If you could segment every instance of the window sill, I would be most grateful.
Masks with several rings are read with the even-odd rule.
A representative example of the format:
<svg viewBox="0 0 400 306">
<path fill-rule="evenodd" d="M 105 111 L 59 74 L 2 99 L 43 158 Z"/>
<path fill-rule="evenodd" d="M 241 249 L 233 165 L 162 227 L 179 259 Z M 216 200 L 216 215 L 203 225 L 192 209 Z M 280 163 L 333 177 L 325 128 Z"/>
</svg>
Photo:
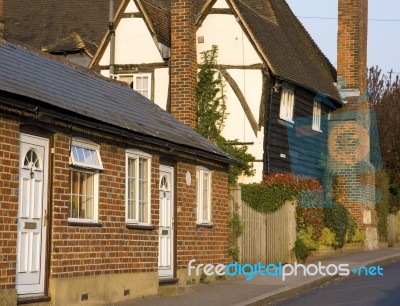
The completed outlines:
<svg viewBox="0 0 400 306">
<path fill-rule="evenodd" d="M 70 226 L 74 226 L 91 227 L 103 227 L 103 225 L 102 223 L 90 222 L 80 221 L 76 221 L 68 220 L 68 225 Z"/>
<path fill-rule="evenodd" d="M 313 128 L 311 129 L 315 132 L 322 133 L 323 131 L 319 129 Z"/>
<path fill-rule="evenodd" d="M 131 229 L 136 229 L 152 231 L 156 229 L 156 226 L 150 225 L 131 224 L 126 224 L 126 228 Z"/>
<path fill-rule="evenodd" d="M 197 222 L 196 227 L 208 228 L 212 228 L 215 226 L 211 223 L 198 223 Z"/>
<path fill-rule="evenodd" d="M 289 119 L 282 118 L 280 117 L 279 119 L 280 123 L 291 127 L 294 125 L 294 121 Z"/>
</svg>

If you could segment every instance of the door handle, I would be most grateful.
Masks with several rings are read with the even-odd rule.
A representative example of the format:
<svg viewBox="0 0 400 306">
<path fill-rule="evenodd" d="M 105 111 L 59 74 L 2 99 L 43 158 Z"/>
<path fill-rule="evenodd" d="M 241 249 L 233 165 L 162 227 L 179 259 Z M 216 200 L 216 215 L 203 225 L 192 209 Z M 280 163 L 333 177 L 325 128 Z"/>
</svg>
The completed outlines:
<svg viewBox="0 0 400 306">
<path fill-rule="evenodd" d="M 43 210 L 43 214 L 42 218 L 43 218 L 42 222 L 43 226 L 46 226 L 47 224 L 47 210 L 45 209 Z"/>
<path fill-rule="evenodd" d="M 172 225 L 172 229 L 174 229 L 174 227 L 175 221 L 173 216 L 172 219 L 172 223 L 171 221 Z"/>
</svg>

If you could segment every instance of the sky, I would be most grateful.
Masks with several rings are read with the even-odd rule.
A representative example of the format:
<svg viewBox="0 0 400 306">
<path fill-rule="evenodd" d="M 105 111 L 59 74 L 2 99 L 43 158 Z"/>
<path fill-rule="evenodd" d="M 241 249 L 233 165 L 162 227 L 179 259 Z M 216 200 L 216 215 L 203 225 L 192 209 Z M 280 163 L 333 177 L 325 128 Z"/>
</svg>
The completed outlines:
<svg viewBox="0 0 400 306">
<path fill-rule="evenodd" d="M 387 74 L 392 68 L 394 72 L 400 74 L 400 0 L 369 0 L 369 17 L 368 42 L 368 67 L 379 65 L 383 73 Z M 324 53 L 335 67 L 337 63 L 336 49 L 338 0 L 286 0 L 295 14 L 303 24 Z M 399 20 L 397 21 L 376 21 L 370 19 L 389 20 Z M 305 17 L 320 17 L 318 18 L 303 18 Z M 335 19 L 320 19 L 322 18 L 333 18 Z"/>
</svg>

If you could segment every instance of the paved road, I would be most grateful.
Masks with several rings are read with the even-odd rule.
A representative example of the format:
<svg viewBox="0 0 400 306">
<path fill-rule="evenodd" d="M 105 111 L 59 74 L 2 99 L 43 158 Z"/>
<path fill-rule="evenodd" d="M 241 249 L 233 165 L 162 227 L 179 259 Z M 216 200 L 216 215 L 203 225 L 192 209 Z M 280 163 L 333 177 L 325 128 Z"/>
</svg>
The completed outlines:
<svg viewBox="0 0 400 306">
<path fill-rule="evenodd" d="M 395 263 L 384 266 L 383 272 L 384 276 L 353 276 L 349 278 L 336 280 L 321 287 L 302 294 L 290 299 L 273 305 L 280 306 L 320 306 L 348 305 L 355 306 L 400 306 L 400 263 Z"/>
</svg>

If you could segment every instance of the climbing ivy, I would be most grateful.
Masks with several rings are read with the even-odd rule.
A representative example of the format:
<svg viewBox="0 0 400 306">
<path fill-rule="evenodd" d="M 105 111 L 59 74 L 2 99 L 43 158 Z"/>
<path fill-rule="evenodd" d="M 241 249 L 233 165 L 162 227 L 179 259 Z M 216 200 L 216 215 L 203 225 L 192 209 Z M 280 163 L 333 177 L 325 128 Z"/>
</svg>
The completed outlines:
<svg viewBox="0 0 400 306">
<path fill-rule="evenodd" d="M 227 98 L 225 94 L 225 84 L 218 66 L 217 57 L 218 59 L 218 47 L 214 44 L 211 49 L 201 53 L 202 59 L 202 63 L 201 68 L 198 74 L 198 81 L 196 89 L 197 99 L 197 124 L 196 131 L 213 142 L 222 149 L 240 161 L 240 165 L 231 165 L 229 168 L 229 181 L 232 185 L 236 183 L 240 175 L 252 176 L 255 172 L 253 165 L 255 157 L 247 152 L 248 147 L 236 145 L 237 141 L 230 141 L 224 138 L 221 134 L 227 114 L 226 113 L 226 102 Z"/>
</svg>

